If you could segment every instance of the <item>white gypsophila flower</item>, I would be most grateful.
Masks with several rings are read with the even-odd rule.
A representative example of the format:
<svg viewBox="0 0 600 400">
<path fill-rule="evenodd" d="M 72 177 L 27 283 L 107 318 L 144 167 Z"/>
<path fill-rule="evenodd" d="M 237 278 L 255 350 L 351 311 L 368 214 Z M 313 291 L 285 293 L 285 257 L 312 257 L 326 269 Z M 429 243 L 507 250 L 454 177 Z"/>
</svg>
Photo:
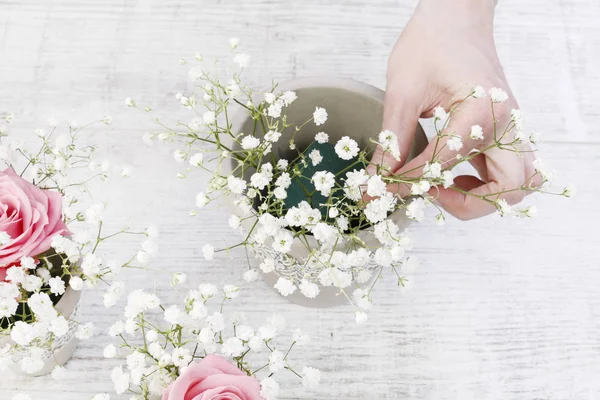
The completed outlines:
<svg viewBox="0 0 600 400">
<path fill-rule="evenodd" d="M 383 130 L 379 135 L 378 140 L 380 145 L 383 147 L 384 151 L 389 153 L 398 161 L 400 161 L 400 151 L 397 137 L 395 133 L 389 130 Z"/>
<path fill-rule="evenodd" d="M 326 110 L 325 109 L 317 106 L 313 114 L 313 118 L 315 125 L 319 126 L 324 124 L 327 120 L 328 115 Z"/>
<path fill-rule="evenodd" d="M 444 170 L 441 177 L 442 181 L 443 187 L 447 189 L 448 188 L 454 184 L 454 177 L 451 171 L 447 170 L 445 172 Z"/>
<path fill-rule="evenodd" d="M 473 97 L 476 98 L 484 98 L 487 96 L 487 92 L 486 91 L 481 85 L 477 85 L 472 89 Z"/>
<path fill-rule="evenodd" d="M 26 275 L 25 279 L 21 282 L 22 288 L 29 292 L 33 292 L 37 291 L 42 287 L 43 283 L 42 279 L 40 277 L 33 275 Z"/>
<path fill-rule="evenodd" d="M 291 184 L 291 178 L 288 172 L 283 172 L 277 179 L 275 182 L 275 185 L 282 188 L 287 189 Z"/>
<path fill-rule="evenodd" d="M 205 125 L 210 125 L 215 123 L 216 121 L 216 116 L 215 112 L 211 111 L 205 111 L 202 116 L 202 120 Z"/>
<path fill-rule="evenodd" d="M 225 328 L 224 316 L 220 313 L 218 312 L 214 312 L 211 316 L 207 317 L 207 324 L 208 322 L 210 328 L 215 332 L 220 332 L 224 330 Z"/>
<path fill-rule="evenodd" d="M 116 366 L 111 372 L 111 379 L 113 383 L 116 394 L 122 394 L 129 389 L 130 374 L 124 371 L 122 366 Z"/>
<path fill-rule="evenodd" d="M 266 258 L 263 262 L 259 264 L 259 266 L 260 270 L 264 273 L 269 273 L 274 271 L 275 267 L 275 263 L 274 259 L 270 258 Z"/>
<path fill-rule="evenodd" d="M 180 285 L 186 282 L 187 278 L 187 275 L 184 273 L 179 272 L 174 274 L 173 273 L 173 277 L 171 281 L 171 285 L 175 287 Z"/>
<path fill-rule="evenodd" d="M 304 387 L 309 388 L 316 388 L 320 383 L 320 370 L 311 367 L 305 366 L 302 370 L 302 378 Z"/>
<path fill-rule="evenodd" d="M 221 350 L 224 355 L 230 357 L 239 357 L 247 348 L 240 339 L 236 337 L 233 337 L 226 340 L 223 344 Z"/>
<path fill-rule="evenodd" d="M 238 297 L 239 296 L 240 288 L 234 285 L 228 284 L 227 284 L 223 286 L 223 291 L 226 299 L 234 299 Z"/>
<path fill-rule="evenodd" d="M 3 231 L 1 232 L 0 233 L 0 246 L 5 246 L 11 243 L 12 239 L 10 235 L 7 232 Z"/>
<path fill-rule="evenodd" d="M 555 172 L 550 169 L 544 161 L 540 159 L 535 159 L 532 164 L 536 172 L 540 174 L 540 175 L 544 181 L 550 181 L 554 178 Z"/>
<path fill-rule="evenodd" d="M 318 165 L 323 159 L 323 157 L 318 149 L 313 149 L 309 154 L 309 158 L 310 158 L 313 165 L 314 166 Z"/>
<path fill-rule="evenodd" d="M 318 285 L 305 279 L 303 279 L 299 285 L 300 290 L 303 295 L 308 298 L 314 298 L 318 295 L 320 291 Z"/>
<path fill-rule="evenodd" d="M 335 207 L 331 207 L 328 211 L 328 214 L 329 218 L 336 218 L 339 214 L 339 210 Z"/>
<path fill-rule="evenodd" d="M 282 100 L 285 106 L 288 106 L 294 102 L 297 98 L 297 96 L 295 92 L 293 91 L 286 91 L 281 95 L 280 100 Z"/>
<path fill-rule="evenodd" d="M 181 347 L 179 348 L 175 348 L 172 352 L 171 356 L 173 364 L 180 368 L 184 368 L 188 366 L 192 360 L 192 355 L 188 349 Z"/>
<path fill-rule="evenodd" d="M 441 214 L 437 214 L 435 218 L 436 225 L 441 226 L 442 226 L 445 224 L 446 220 L 444 214 L 440 213 Z"/>
<path fill-rule="evenodd" d="M 242 149 L 247 150 L 249 150 L 257 148 L 260 144 L 260 139 L 257 138 L 251 135 L 247 135 L 242 139 L 241 144 Z"/>
<path fill-rule="evenodd" d="M 215 296 L 218 292 L 218 290 L 216 286 L 212 284 L 203 284 L 199 285 L 199 291 L 203 299 L 208 299 Z"/>
<path fill-rule="evenodd" d="M 427 162 L 426 163 L 423 169 L 423 177 L 427 178 L 431 178 L 435 179 L 440 177 L 441 175 L 441 171 L 442 167 L 440 163 L 436 162 L 431 163 Z"/>
<path fill-rule="evenodd" d="M 335 151 L 338 156 L 342 159 L 346 160 L 350 160 L 358 155 L 360 150 L 356 141 L 351 138 L 347 136 L 343 136 L 335 145 Z"/>
<path fill-rule="evenodd" d="M 101 203 L 99 204 L 95 204 L 88 208 L 85 212 L 85 218 L 86 222 L 93 224 L 96 224 L 102 221 L 104 209 L 105 209 L 105 205 Z"/>
<path fill-rule="evenodd" d="M 254 329 L 249 326 L 245 325 L 237 325 L 236 328 L 236 337 L 241 340 L 246 342 L 252 338 L 255 334 Z"/>
<path fill-rule="evenodd" d="M 408 218 L 420 222 L 424 219 L 424 209 L 426 204 L 424 198 L 416 198 L 406 207 L 406 214 Z"/>
<path fill-rule="evenodd" d="M 36 267 L 36 261 L 31 257 L 25 256 L 20 259 L 20 266 L 27 270 L 35 269 Z M 6 232 L 1 232 L 4 233 Z"/>
<path fill-rule="evenodd" d="M 279 372 L 283 370 L 285 366 L 285 354 L 282 352 L 278 350 L 274 350 L 269 357 L 269 369 L 271 373 L 275 373 Z"/>
<path fill-rule="evenodd" d="M 496 201 L 496 203 L 497 211 L 500 216 L 507 216 L 512 215 L 514 211 L 511 206 L 507 201 L 503 199 L 500 199 Z"/>
<path fill-rule="evenodd" d="M 387 217 L 388 212 L 392 211 L 396 204 L 397 198 L 391 193 L 387 192 L 385 195 L 378 198 L 368 203 L 365 209 L 365 215 L 369 221 L 373 223 L 377 223 L 383 220 Z"/>
<path fill-rule="evenodd" d="M 315 136 L 315 141 L 316 141 L 321 144 L 327 143 L 329 139 L 329 135 L 324 132 L 318 132 Z"/>
<path fill-rule="evenodd" d="M 158 333 L 154 330 L 150 330 L 148 331 L 147 331 L 145 336 L 147 341 L 151 343 L 156 342 L 158 339 Z"/>
<path fill-rule="evenodd" d="M 119 281 L 117 282 L 113 282 L 104 294 L 102 300 L 104 304 L 104 307 L 109 308 L 116 306 L 119 300 L 125 291 L 125 282 Z"/>
<path fill-rule="evenodd" d="M 270 105 L 267 110 L 267 115 L 270 117 L 275 118 L 279 118 L 281 115 L 283 105 L 283 101 L 276 101 L 276 102 Z"/>
<path fill-rule="evenodd" d="M 370 177 L 367 183 L 367 194 L 372 197 L 378 197 L 383 196 L 387 193 L 386 184 L 379 175 L 375 175 Z"/>
<path fill-rule="evenodd" d="M 441 127 L 445 126 L 449 118 L 449 114 L 445 111 L 443 107 L 438 106 L 434 108 L 434 116 L 435 120 L 439 121 Z"/>
<path fill-rule="evenodd" d="M 266 93 L 264 93 L 264 98 L 265 102 L 269 104 L 273 104 L 276 100 L 276 98 L 275 94 L 268 92 Z"/>
<path fill-rule="evenodd" d="M 313 229 L 313 234 L 316 240 L 323 244 L 326 244 L 336 240 L 337 230 L 332 226 L 328 224 L 323 222 L 318 222 Z"/>
<path fill-rule="evenodd" d="M 11 282 L 15 284 L 23 283 L 25 280 L 27 276 L 25 269 L 21 267 L 17 266 L 9 267 L 6 271 L 6 279 Z"/>
<path fill-rule="evenodd" d="M 362 186 L 366 184 L 370 178 L 364 169 L 357 171 L 351 171 L 346 173 L 346 178 L 344 186 L 344 192 L 346 196 L 350 199 L 355 201 L 359 201 L 362 197 Z"/>
<path fill-rule="evenodd" d="M 54 308 L 53 302 L 47 294 L 42 292 L 38 292 L 31 295 L 27 301 L 27 304 L 38 319 L 46 321 L 56 317 L 58 312 Z"/>
<path fill-rule="evenodd" d="M 265 134 L 264 138 L 267 142 L 274 143 L 278 141 L 281 138 L 282 134 L 281 132 L 270 130 Z"/>
<path fill-rule="evenodd" d="M 246 181 L 242 179 L 236 177 L 232 175 L 230 175 L 227 179 L 227 186 L 230 191 L 235 194 L 242 194 L 245 189 L 246 189 L 247 185 Z"/>
<path fill-rule="evenodd" d="M 228 224 L 232 229 L 237 230 L 241 225 L 241 220 L 239 216 L 233 214 L 229 217 L 228 222 Z"/>
<path fill-rule="evenodd" d="M 76 291 L 79 291 L 83 289 L 84 282 L 81 278 L 77 276 L 72 276 L 69 281 L 69 285 L 71 288 L 72 289 Z"/>
<path fill-rule="evenodd" d="M 229 39 L 229 42 L 231 49 L 236 49 L 239 44 L 240 41 L 239 38 L 235 37 L 233 37 Z"/>
<path fill-rule="evenodd" d="M 463 146 L 462 139 L 461 137 L 457 135 L 453 135 L 446 143 L 447 146 L 450 150 L 455 151 L 459 151 Z"/>
<path fill-rule="evenodd" d="M 505 102 L 508 98 L 508 94 L 503 90 L 499 88 L 494 87 L 489 90 L 490 97 L 492 102 L 495 103 L 500 103 Z"/>
<path fill-rule="evenodd" d="M 112 337 L 116 337 L 123 333 L 124 331 L 124 325 L 122 321 L 117 321 L 109 327 L 108 332 L 109 336 Z"/>
<path fill-rule="evenodd" d="M 55 295 L 60 295 L 64 294 L 66 289 L 65 284 L 65 282 L 59 277 L 53 277 L 48 280 L 48 285 L 49 283 L 51 293 Z"/>
<path fill-rule="evenodd" d="M 285 278 L 281 277 L 280 277 L 274 286 L 278 291 L 281 295 L 285 297 L 294 293 L 296 289 L 296 287 L 293 283 L 293 282 Z"/>
<path fill-rule="evenodd" d="M 311 179 L 315 187 L 323 196 L 328 197 L 331 191 L 335 184 L 335 175 L 328 171 L 318 171 L 313 175 Z"/>
<path fill-rule="evenodd" d="M 562 195 L 566 197 L 572 197 L 576 195 L 576 190 L 575 186 L 568 184 L 570 185 L 565 186 L 565 187 L 563 190 Z"/>
<path fill-rule="evenodd" d="M 286 199 L 287 197 L 287 190 L 282 187 L 277 187 L 273 192 L 273 193 L 277 199 L 282 200 Z"/>
<path fill-rule="evenodd" d="M 54 334 L 58 339 L 68 333 L 69 327 L 69 321 L 63 316 L 61 315 L 51 320 L 48 329 L 48 331 Z"/>
<path fill-rule="evenodd" d="M 372 302 L 370 298 L 369 291 L 366 289 L 359 288 L 355 289 L 353 293 L 353 297 L 357 306 L 362 309 L 369 310 L 372 306 Z"/>
<path fill-rule="evenodd" d="M 255 281 L 257 280 L 259 275 L 258 271 L 257 271 L 253 269 L 250 269 L 243 274 L 243 278 L 246 282 L 250 283 Z"/>
<path fill-rule="evenodd" d="M 117 350 L 116 348 L 113 344 L 110 344 L 103 348 L 103 356 L 106 358 L 111 359 L 117 356 Z"/>
<path fill-rule="evenodd" d="M 367 314 L 362 311 L 358 310 L 355 313 L 355 320 L 357 324 L 363 324 L 367 321 L 368 317 Z"/>
<path fill-rule="evenodd" d="M 260 381 L 261 386 L 260 395 L 266 399 L 264 400 L 276 400 L 279 394 L 279 389 L 280 391 L 279 385 L 272 377 L 268 377 Z"/>
<path fill-rule="evenodd" d="M 169 307 L 164 311 L 164 320 L 170 324 L 173 325 L 180 325 L 182 320 L 183 314 L 182 310 L 176 305 L 173 305 Z"/>
<path fill-rule="evenodd" d="M 421 195 L 429 191 L 431 187 L 431 185 L 429 181 L 423 180 L 416 183 L 412 184 L 411 189 L 411 194 L 414 195 Z"/>
<path fill-rule="evenodd" d="M 210 199 L 205 193 L 201 192 L 196 195 L 195 203 L 197 208 L 202 208 L 211 201 L 210 200 Z"/>
<path fill-rule="evenodd" d="M 233 62 L 237 64 L 242 68 L 246 68 L 248 65 L 250 60 L 250 56 L 244 53 L 239 53 L 234 56 L 233 61 Z"/>
<path fill-rule="evenodd" d="M 201 152 L 197 153 L 196 153 L 190 157 L 189 162 L 190 165 L 193 166 L 198 167 L 202 165 L 203 161 L 203 153 L 199 153 Z"/>
<path fill-rule="evenodd" d="M 375 261 L 377 265 L 384 267 L 389 267 L 392 265 L 393 261 L 393 256 L 390 250 L 385 248 L 378 248 L 375 252 L 374 257 L 374 261 Z"/>
<path fill-rule="evenodd" d="M 484 139 L 483 130 L 483 128 L 479 125 L 474 125 L 471 127 L 470 134 L 470 138 L 474 140 L 480 140 Z"/>
<path fill-rule="evenodd" d="M 122 166 L 120 174 L 121 177 L 126 178 L 131 177 L 133 174 L 133 169 L 132 167 L 128 165 L 123 165 L 125 166 Z"/>
<path fill-rule="evenodd" d="M 148 310 L 157 309 L 160 305 L 160 300 L 157 296 L 153 294 L 147 293 L 140 289 L 131 292 L 128 296 L 127 305 L 126 305 L 124 314 L 127 319 L 133 319 L 138 315 Z"/>
<path fill-rule="evenodd" d="M 202 248 L 202 252 L 205 259 L 208 260 L 213 260 L 215 251 L 213 246 L 210 244 L 205 244 Z"/>
<path fill-rule="evenodd" d="M 13 298 L 6 298 L 0 297 L 0 319 L 7 318 L 8 318 L 15 314 L 17 310 L 19 303 Z"/>
<path fill-rule="evenodd" d="M 82 340 L 86 340 L 91 338 L 94 334 L 95 328 L 92 322 L 89 322 L 85 324 L 80 324 L 77 329 L 75 335 L 78 339 Z"/>
</svg>

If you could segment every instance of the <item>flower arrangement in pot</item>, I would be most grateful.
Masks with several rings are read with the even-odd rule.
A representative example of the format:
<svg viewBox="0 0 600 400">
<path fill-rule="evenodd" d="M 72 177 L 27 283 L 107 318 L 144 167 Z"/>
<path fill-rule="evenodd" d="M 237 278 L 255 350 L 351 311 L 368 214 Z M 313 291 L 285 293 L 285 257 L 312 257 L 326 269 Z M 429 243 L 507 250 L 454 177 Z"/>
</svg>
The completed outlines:
<svg viewBox="0 0 600 400">
<path fill-rule="evenodd" d="M 102 228 L 103 204 L 86 205 L 89 182 L 95 179 L 106 181 L 109 176 L 109 165 L 105 162 L 100 164 L 94 159 L 96 148 L 79 140 L 84 129 L 71 125 L 62 129 L 53 124 L 48 131 L 40 129 L 36 130 L 39 146 L 33 148 L 15 140 L 7 142 L 13 137 L 3 129 L 0 135 L 0 159 L 6 166 L 0 173 L 0 369 L 11 367 L 15 372 L 28 375 L 43 375 L 51 372 L 58 380 L 66 371 L 62 365 L 73 355 L 78 339 L 86 339 L 92 336 L 94 328 L 93 323 L 84 323 L 80 320 L 79 303 L 82 289 L 105 283 L 104 304 L 108 307 L 114 306 L 125 286 L 115 278 L 120 269 L 131 266 L 137 261 L 135 253 L 127 262 L 105 261 L 99 255 L 106 241 L 124 234 L 139 234 L 145 236 L 147 232 L 134 232 L 125 228 L 117 232 L 105 233 Z M 2 115 L 7 123 L 12 120 L 12 115 Z M 108 116 L 100 122 L 110 123 Z M 130 174 L 126 167 L 124 175 Z M 147 248 L 152 242 L 145 242 Z"/>
<path fill-rule="evenodd" d="M 309 336 L 299 329 L 294 329 L 293 333 L 288 334 L 285 319 L 279 315 L 270 316 L 265 323 L 256 327 L 250 325 L 245 314 L 240 311 L 226 313 L 227 304 L 240 295 L 240 287 L 226 283 L 220 291 L 215 285 L 206 283 L 188 291 L 181 304 L 165 305 L 156 294 L 137 289 L 129 293 L 122 320 L 115 322 L 109 329 L 109 335 L 117 341 L 104 347 L 105 358 L 125 358 L 126 364 L 114 367 L 111 376 L 117 394 L 129 393 L 134 400 L 180 400 L 196 398 L 208 399 L 275 400 L 284 389 L 280 389 L 279 376 L 284 372 L 298 380 L 307 389 L 315 389 L 320 383 L 320 371 L 299 360 L 294 360 L 293 354 L 298 348 L 309 341 Z M 186 281 L 185 274 L 176 273 L 171 284 L 176 286 Z M 101 399 L 108 394 L 98 394 Z"/>
<path fill-rule="evenodd" d="M 383 92 L 367 85 L 342 79 L 306 79 L 275 85 L 267 92 L 256 93 L 242 82 L 241 76 L 249 61 L 248 55 L 237 53 L 232 57 L 236 67 L 228 83 L 222 82 L 212 68 L 200 65 L 191 68 L 189 74 L 196 86 L 190 95 L 177 94 L 177 100 L 193 114 L 190 120 L 171 128 L 156 118 L 161 130 L 146 133 L 145 142 L 168 141 L 176 143 L 175 159 L 179 162 L 189 161 L 190 166 L 179 175 L 186 178 L 193 168 L 211 173 L 207 189 L 197 195 L 194 214 L 214 201 L 226 197 L 234 207 L 228 224 L 242 235 L 241 242 L 216 250 L 210 242 L 203 247 L 204 257 L 211 260 L 216 253 L 243 246 L 259 258 L 258 267 L 251 262 L 245 276 L 248 281 L 256 280 L 259 270 L 266 273 L 282 296 L 300 295 L 313 300 L 312 305 L 332 304 L 331 295 L 355 305 L 357 323 L 367 320 L 364 311 L 371 307 L 371 292 L 385 270 L 391 270 L 401 286 L 408 286 L 415 261 L 405 253 L 411 248 L 411 238 L 406 230 L 409 220 L 422 221 L 425 217 L 424 209 L 429 206 L 437 207 L 436 221 L 443 223 L 446 217 L 435 202 L 435 188 L 462 191 L 454 182 L 453 168 L 493 149 L 520 154 L 524 141 L 521 112 L 515 110 L 507 129 L 496 128 L 489 146 L 478 146 L 464 156 L 462 139 L 446 128 L 453 114 L 465 100 L 487 101 L 490 105 L 490 118 L 495 118 L 494 109 L 505 97 L 501 89 L 490 88 L 490 95 L 480 86 L 471 89 L 448 110 L 437 107 L 434 118 L 435 132 L 432 158 L 404 174 L 397 174 L 380 162 L 385 158 L 401 159 L 396 135 L 390 131 L 379 131 L 383 110 Z M 505 188 L 492 196 L 481 196 L 480 200 L 493 205 L 501 215 L 533 216 L 535 208 L 512 209 L 504 196 L 515 191 L 548 192 L 549 170 L 539 161 L 533 175 L 518 187 Z M 423 130 L 418 126 L 409 159 L 428 146 Z M 452 162 L 442 161 L 441 151 L 457 153 Z M 471 137 L 476 142 L 484 137 L 474 126 Z M 556 194 L 569 196 L 570 188 Z M 231 48 L 236 49 L 238 40 L 233 40 Z"/>
</svg>

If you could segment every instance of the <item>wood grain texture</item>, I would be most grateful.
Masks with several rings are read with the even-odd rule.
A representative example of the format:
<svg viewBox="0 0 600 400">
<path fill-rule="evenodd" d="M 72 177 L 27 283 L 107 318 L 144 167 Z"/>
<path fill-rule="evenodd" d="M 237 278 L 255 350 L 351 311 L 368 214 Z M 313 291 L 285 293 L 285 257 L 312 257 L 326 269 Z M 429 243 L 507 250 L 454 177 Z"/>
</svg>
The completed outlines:
<svg viewBox="0 0 600 400">
<path fill-rule="evenodd" d="M 399 293 L 392 278 L 382 281 L 374 297 L 376 305 L 366 326 L 354 326 L 349 307 L 312 311 L 291 305 L 261 282 L 237 301 L 255 323 L 271 312 L 283 313 L 290 323 L 311 332 L 314 341 L 300 354 L 324 371 L 321 392 L 291 391 L 284 399 L 540 399 L 557 400 L 600 399 L 600 289 L 598 214 L 593 210 L 600 186 L 593 173 L 600 170 L 600 113 L 596 104 L 600 87 L 600 3 L 596 0 L 502 0 L 496 14 L 496 40 L 501 60 L 529 124 L 544 134 L 543 157 L 561 172 L 561 179 L 578 185 L 581 193 L 573 200 L 545 197 L 527 199 L 540 205 L 540 220 L 526 221 L 489 218 L 467 223 L 452 220 L 442 229 L 427 223 L 413 227 L 421 265 L 411 292 Z M 124 160 L 135 167 L 136 177 L 100 195 L 112 204 L 109 214 L 113 227 L 126 220 L 136 228 L 155 223 L 161 227 L 161 254 L 152 265 L 167 272 L 186 271 L 190 287 L 201 282 L 240 282 L 243 254 L 233 251 L 229 258 L 210 263 L 202 260 L 200 247 L 207 241 L 231 240 L 225 209 L 191 218 L 187 214 L 204 177 L 183 181 L 175 179 L 177 168 L 168 151 L 143 147 L 139 136 L 150 126 L 146 119 L 121 105 L 127 96 L 177 117 L 182 116 L 172 96 L 190 88 L 185 67 L 178 67 L 180 57 L 191 58 L 197 51 L 207 56 L 223 55 L 229 36 L 239 36 L 254 62 L 246 77 L 258 87 L 295 76 L 332 75 L 350 77 L 384 87 L 387 55 L 417 1 L 251 0 L 239 1 L 176 0 L 62 0 L 0 1 L 0 109 L 17 113 L 16 131 L 24 137 L 51 115 L 84 122 L 109 113 L 115 119 L 112 127 L 93 135 L 116 163 Z M 26 390 L 39 400 L 80 400 L 112 389 L 108 370 L 120 360 L 103 360 L 101 353 L 107 338 L 103 334 L 81 345 L 69 365 L 71 380 L 58 384 L 49 378 L 25 379 L 14 377 L 0 380 L 0 399 L 7 399 L 20 390 Z M 84 318 L 96 321 L 102 331 L 119 316 L 119 309 L 105 309 L 96 293 L 85 293 Z M 129 289 L 145 286 L 134 273 L 126 274 Z M 111 257 L 127 254 L 127 242 L 110 249 Z M 171 304 L 177 300 L 176 292 L 162 292 Z"/>
</svg>

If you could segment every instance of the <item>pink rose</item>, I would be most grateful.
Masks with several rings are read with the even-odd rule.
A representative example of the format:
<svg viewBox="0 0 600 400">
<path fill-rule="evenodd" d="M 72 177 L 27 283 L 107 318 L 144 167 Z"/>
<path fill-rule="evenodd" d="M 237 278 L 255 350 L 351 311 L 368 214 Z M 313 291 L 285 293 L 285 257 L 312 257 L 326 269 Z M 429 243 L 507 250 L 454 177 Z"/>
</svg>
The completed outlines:
<svg viewBox="0 0 600 400">
<path fill-rule="evenodd" d="M 265 400 L 260 394 L 261 388 L 259 382 L 253 377 L 247 375 L 227 360 L 219 356 L 209 355 L 197 363 L 192 363 L 184 371 L 164 392 L 162 400 Z"/>
<path fill-rule="evenodd" d="M 24 255 L 33 257 L 41 254 L 50 249 L 52 238 L 57 235 L 64 234 L 70 234 L 62 219 L 62 197 L 59 192 L 41 189 L 17 175 L 11 167 L 0 173 L 0 232 L 6 232 L 11 238 L 9 243 L 0 247 L 0 281 L 4 281 L 6 274 L 6 269 L 20 260 Z"/>
</svg>

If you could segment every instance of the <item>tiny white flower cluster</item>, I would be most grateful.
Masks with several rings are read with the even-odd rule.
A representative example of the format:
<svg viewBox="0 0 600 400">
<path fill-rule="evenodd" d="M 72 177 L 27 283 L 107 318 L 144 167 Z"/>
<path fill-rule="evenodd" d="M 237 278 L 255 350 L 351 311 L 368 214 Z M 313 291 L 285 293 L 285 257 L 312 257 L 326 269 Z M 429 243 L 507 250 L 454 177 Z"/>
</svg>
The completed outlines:
<svg viewBox="0 0 600 400">
<path fill-rule="evenodd" d="M 181 305 L 163 305 L 160 299 L 154 294 L 139 290 L 129 293 L 124 313 L 124 319 L 113 324 L 108 332 L 111 337 L 121 339 L 118 347 L 111 343 L 104 348 L 105 358 L 125 357 L 126 364 L 115 367 L 111 374 L 116 393 L 121 394 L 129 390 L 137 394 L 132 398 L 140 400 L 162 395 L 166 388 L 176 380 L 192 363 L 201 363 L 208 357 L 221 357 L 234 364 L 243 373 L 260 381 L 262 395 L 265 399 L 276 400 L 279 390 L 279 385 L 272 376 L 286 369 L 291 371 L 302 380 L 304 387 L 311 388 L 318 386 L 320 379 L 320 370 L 292 362 L 289 356 L 293 348 L 308 342 L 308 336 L 297 328 L 292 334 L 292 343 L 280 348 L 276 340 L 285 333 L 286 323 L 284 318 L 278 315 L 271 316 L 265 324 L 255 328 L 247 324 L 245 315 L 238 311 L 229 316 L 223 314 L 223 304 L 239 296 L 240 290 L 236 285 L 224 285 L 220 293 L 218 288 L 211 284 L 201 284 L 195 289 L 189 291 Z M 162 310 L 162 320 L 157 312 Z M 264 358 L 260 363 L 256 358 Z M 212 310 L 211 301 L 215 304 Z"/>
<path fill-rule="evenodd" d="M 539 176 L 546 184 L 554 174 L 541 161 L 535 162 L 536 173 L 518 188 L 509 188 L 489 196 L 478 196 L 455 185 L 452 168 L 494 148 L 519 153 L 526 142 L 535 143 L 539 135 L 525 135 L 520 111 L 513 109 L 508 127 L 502 132 L 487 132 L 479 125 L 472 126 L 469 132 L 451 132 L 450 123 L 458 106 L 467 99 L 490 102 L 493 117 L 494 107 L 503 107 L 509 96 L 500 88 L 485 89 L 480 86 L 473 88 L 467 97 L 447 110 L 437 106 L 433 111 L 436 140 L 434 153 L 429 161 L 405 174 L 395 174 L 384 166 L 377 166 L 376 171 L 368 173 L 369 156 L 373 149 L 361 149 L 354 137 L 342 136 L 334 143 L 324 131 L 316 133 L 313 141 L 304 149 L 297 148 L 295 137 L 309 123 L 322 127 L 328 122 L 327 110 L 317 105 L 310 119 L 299 125 L 289 123 L 287 108 L 298 96 L 292 91 L 262 93 L 257 104 L 252 91 L 241 82 L 241 71 L 236 72 L 228 84 L 241 88 L 234 96 L 214 73 L 195 68 L 194 77 L 200 82 L 195 93 L 203 93 L 201 111 L 195 100 L 189 101 L 196 115 L 209 112 L 211 123 L 197 128 L 194 122 L 189 123 L 189 131 L 178 133 L 173 129 L 152 136 L 171 138 L 184 148 L 176 158 L 183 162 L 188 156 L 191 165 L 181 177 L 197 167 L 212 174 L 207 189 L 196 196 L 197 210 L 224 196 L 231 195 L 238 210 L 229 218 L 229 225 L 244 236 L 242 242 L 220 250 L 207 243 L 202 249 L 205 259 L 212 260 L 217 252 L 244 246 L 262 255 L 259 270 L 265 273 L 279 272 L 289 264 L 301 272 L 295 275 L 282 273 L 274 287 L 284 296 L 291 296 L 298 289 L 305 297 L 317 297 L 323 287 L 333 286 L 343 292 L 358 312 L 356 321 L 364 322 L 373 286 L 381 276 L 381 269 L 392 269 L 398 278 L 399 287 L 408 287 L 409 264 L 414 265 L 414 260 L 405 254 L 410 242 L 408 232 L 401 232 L 396 220 L 400 216 L 419 222 L 427 220 L 426 207 L 435 206 L 435 197 L 442 190 L 455 190 L 494 205 L 500 215 L 536 216 L 534 206 L 517 211 L 506 201 L 505 194 L 512 191 L 545 192 L 533 183 Z M 370 141 L 383 149 L 383 154 L 399 161 L 401 157 L 397 134 L 385 129 Z M 254 127 L 251 133 L 234 132 L 229 120 L 230 104 L 244 107 Z M 271 149 L 276 145 L 280 148 L 289 144 L 290 159 L 278 159 Z M 330 171 L 325 166 L 332 161 L 349 163 L 342 171 Z M 249 282 L 256 279 L 258 270 L 251 266 L 243 277 Z M 440 225 L 447 220 L 440 209 L 433 222 Z M 293 191 L 305 193 L 305 197 L 292 202 L 290 198 Z M 561 195 L 570 196 L 574 190 L 566 187 Z M 353 286 L 359 288 L 351 295 L 346 292 Z M 201 162 L 209 156 L 212 162 Z M 189 157 L 202 153 L 205 157 Z M 233 165 L 230 171 L 224 165 Z"/>
<path fill-rule="evenodd" d="M 142 245 L 142 252 L 155 254 L 157 250 L 155 239 L 158 233 L 157 228 L 150 228 L 145 232 L 135 232 L 125 228 L 117 232 L 103 233 L 105 204 L 89 204 L 88 184 L 92 179 L 108 180 L 110 165 L 107 161 L 95 162 L 96 149 L 88 143 L 80 143 L 83 130 L 71 123 L 64 134 L 53 121 L 49 130 L 38 129 L 36 133 L 41 144 L 35 151 L 21 144 L 4 145 L 1 141 L 9 135 L 0 136 L 0 160 L 20 179 L 25 179 L 30 186 L 41 191 L 59 192 L 62 204 L 62 210 L 58 207 L 56 218 L 65 227 L 61 233 L 46 238 L 47 250 L 21 256 L 18 260 L 7 265 L 0 265 L 0 272 L 5 272 L 5 276 L 0 281 L 0 371 L 14 364 L 27 374 L 39 373 L 48 363 L 54 363 L 53 353 L 59 349 L 59 344 L 72 334 L 79 339 L 89 339 L 94 333 L 93 323 L 83 323 L 71 313 L 72 309 L 61 312 L 58 306 L 67 291 L 79 292 L 85 288 L 96 288 L 101 282 L 106 289 L 103 295 L 104 305 L 110 307 L 116 305 L 124 290 L 124 283 L 115 279 L 122 268 L 132 266 L 136 257 L 124 263 L 106 259 L 100 255 L 105 242 L 124 234 L 137 234 L 148 237 Z M 65 368 L 57 365 L 52 372 L 53 378 L 60 379 L 66 374 Z M 10 244 L 12 239 L 4 230 L 0 235 L 0 247 Z M 122 169 L 122 176 L 130 176 L 130 167 Z M 105 117 L 100 122 L 106 124 L 110 123 L 110 117 Z"/>
</svg>

